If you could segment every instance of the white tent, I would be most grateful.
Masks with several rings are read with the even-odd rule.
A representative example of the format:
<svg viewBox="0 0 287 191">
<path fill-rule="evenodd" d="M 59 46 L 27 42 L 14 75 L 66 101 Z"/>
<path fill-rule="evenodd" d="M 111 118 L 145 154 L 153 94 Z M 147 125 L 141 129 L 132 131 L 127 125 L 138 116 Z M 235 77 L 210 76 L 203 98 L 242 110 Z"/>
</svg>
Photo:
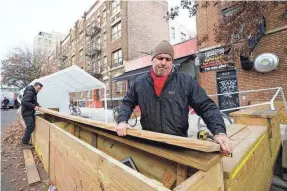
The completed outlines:
<svg viewBox="0 0 287 191">
<path fill-rule="evenodd" d="M 90 90 L 97 89 L 104 89 L 104 93 L 105 99 L 104 103 L 105 109 L 105 119 L 107 123 L 107 115 L 106 88 L 105 84 L 100 81 L 89 74 L 79 67 L 75 65 L 44 77 L 34 80 L 29 84 L 33 86 L 35 82 L 39 82 L 43 84 L 44 87 L 42 89 L 37 95 L 38 101 L 42 107 L 49 108 L 59 108 L 59 112 L 69 113 L 69 92 L 77 92 Z M 22 96 L 25 88 L 24 87 L 20 92 Z"/>
</svg>

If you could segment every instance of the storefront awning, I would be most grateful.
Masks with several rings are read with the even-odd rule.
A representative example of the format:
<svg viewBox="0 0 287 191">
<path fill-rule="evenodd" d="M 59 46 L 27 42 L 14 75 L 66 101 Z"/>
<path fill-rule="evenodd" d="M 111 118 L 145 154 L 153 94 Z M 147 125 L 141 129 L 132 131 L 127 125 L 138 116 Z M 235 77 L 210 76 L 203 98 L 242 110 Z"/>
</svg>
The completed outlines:
<svg viewBox="0 0 287 191">
<path fill-rule="evenodd" d="M 139 76 L 148 72 L 152 66 L 151 65 L 149 66 L 135 70 L 129 71 L 130 72 L 125 72 L 125 73 L 119 76 L 112 79 L 111 82 L 115 82 L 125 80 L 132 80 Z M 180 58 L 174 60 L 174 65 L 177 66 L 178 66 L 184 62 L 192 57 L 194 57 L 194 55 L 190 55 L 188 56 L 187 56 Z"/>
</svg>

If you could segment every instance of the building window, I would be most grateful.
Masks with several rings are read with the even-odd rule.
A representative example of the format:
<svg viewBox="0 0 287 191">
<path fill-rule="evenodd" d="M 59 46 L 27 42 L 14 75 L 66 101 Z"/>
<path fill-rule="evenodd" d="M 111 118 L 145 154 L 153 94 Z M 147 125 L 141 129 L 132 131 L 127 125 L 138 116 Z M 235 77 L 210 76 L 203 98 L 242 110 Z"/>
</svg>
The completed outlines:
<svg viewBox="0 0 287 191">
<path fill-rule="evenodd" d="M 184 41 L 186 40 L 186 34 L 181 32 L 181 40 Z"/>
<path fill-rule="evenodd" d="M 106 31 L 103 35 L 103 46 L 105 47 L 107 44 L 107 36 Z"/>
<path fill-rule="evenodd" d="M 112 53 L 113 55 L 112 54 L 113 62 L 113 67 L 115 67 L 119 66 L 123 64 L 122 59 L 122 50 L 121 49 L 117 51 Z"/>
<path fill-rule="evenodd" d="M 106 89 L 106 95 L 109 95 L 110 84 L 108 80 L 106 83 L 105 81 Z M 104 90 L 103 93 L 104 95 Z"/>
<path fill-rule="evenodd" d="M 97 48 L 100 49 L 101 45 L 101 39 L 100 35 L 97 39 Z"/>
<path fill-rule="evenodd" d="M 113 40 L 117 39 L 121 37 L 121 22 L 119 22 L 119 23 L 113 26 L 112 29 L 112 40 Z"/>
<path fill-rule="evenodd" d="M 75 56 L 72 56 L 71 62 L 72 60 L 72 65 L 76 64 L 75 63 Z"/>
<path fill-rule="evenodd" d="M 103 12 L 103 23 L 105 23 L 107 18 L 107 15 L 106 8 Z"/>
<path fill-rule="evenodd" d="M 101 73 L 101 62 L 99 57 L 97 61 L 98 69 L 98 73 Z"/>
<path fill-rule="evenodd" d="M 97 19 L 97 24 L 101 24 L 100 23 L 101 19 L 100 21 L 100 16 L 98 16 Z"/>
<path fill-rule="evenodd" d="M 120 95 L 123 91 L 123 81 L 118 81 L 116 85 L 117 85 L 117 93 L 120 93 Z"/>
<path fill-rule="evenodd" d="M 112 3 L 112 12 L 115 13 L 120 10 L 120 0 L 114 0 Z"/>
<path fill-rule="evenodd" d="M 79 60 L 82 60 L 84 55 L 83 49 L 79 51 Z"/>
<path fill-rule="evenodd" d="M 104 66 L 107 66 L 107 56 L 105 56 L 104 59 Z"/>
<path fill-rule="evenodd" d="M 172 37 L 172 39 L 175 39 L 175 28 L 173 26 L 171 29 Z"/>
</svg>

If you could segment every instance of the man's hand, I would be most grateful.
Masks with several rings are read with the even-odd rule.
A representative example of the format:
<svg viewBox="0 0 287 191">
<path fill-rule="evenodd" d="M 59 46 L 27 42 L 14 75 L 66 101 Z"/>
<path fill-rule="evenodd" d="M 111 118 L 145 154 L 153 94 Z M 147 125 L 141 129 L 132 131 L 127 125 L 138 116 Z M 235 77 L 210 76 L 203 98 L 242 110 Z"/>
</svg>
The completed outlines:
<svg viewBox="0 0 287 191">
<path fill-rule="evenodd" d="M 33 109 L 36 111 L 39 111 L 39 106 L 37 106 Z"/>
<path fill-rule="evenodd" d="M 232 146 L 230 141 L 227 135 L 223 134 L 219 134 L 214 136 L 214 141 L 219 144 L 220 144 L 221 150 L 222 153 L 226 156 L 232 153 Z"/>
<path fill-rule="evenodd" d="M 131 127 L 125 122 L 120 122 L 117 126 L 117 134 L 120 136 L 126 136 L 127 132 L 127 129 Z"/>
</svg>

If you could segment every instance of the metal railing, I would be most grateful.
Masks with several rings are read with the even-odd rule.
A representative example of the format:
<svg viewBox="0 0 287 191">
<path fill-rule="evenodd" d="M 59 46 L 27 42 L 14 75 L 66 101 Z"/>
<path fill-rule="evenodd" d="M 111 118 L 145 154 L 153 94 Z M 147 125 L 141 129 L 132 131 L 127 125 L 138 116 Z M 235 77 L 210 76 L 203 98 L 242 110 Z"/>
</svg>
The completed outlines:
<svg viewBox="0 0 287 191">
<path fill-rule="evenodd" d="M 272 90 L 277 90 L 275 94 L 273 96 L 271 100 L 266 102 L 256 104 L 246 105 L 248 106 L 243 106 L 232 108 L 220 110 L 220 111 L 224 112 L 225 111 L 230 111 L 234 110 L 247 108 L 259 106 L 266 105 L 270 105 L 271 110 L 275 111 L 274 101 L 280 93 L 282 98 L 283 104 L 285 108 L 286 114 L 287 112 L 287 107 L 285 98 L 284 93 L 282 87 L 276 87 L 274 88 L 260 89 L 254 90 L 250 90 L 234 92 L 230 92 L 221 94 L 216 94 L 208 95 L 209 97 L 213 97 L 223 95 L 240 94 L 245 93 L 258 92 Z"/>
</svg>

